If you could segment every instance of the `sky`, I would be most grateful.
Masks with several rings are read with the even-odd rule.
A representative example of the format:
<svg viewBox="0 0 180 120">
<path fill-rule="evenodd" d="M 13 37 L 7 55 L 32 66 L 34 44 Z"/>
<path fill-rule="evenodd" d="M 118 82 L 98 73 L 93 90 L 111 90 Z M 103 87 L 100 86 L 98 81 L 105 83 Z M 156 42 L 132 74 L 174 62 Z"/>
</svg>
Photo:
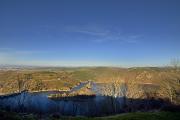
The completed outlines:
<svg viewBox="0 0 180 120">
<path fill-rule="evenodd" d="M 23 65 L 46 66 L 110 66 L 125 67 L 148 66 L 167 66 L 173 58 L 180 58 L 180 0 L 0 0 L 0 65 Z"/>
</svg>

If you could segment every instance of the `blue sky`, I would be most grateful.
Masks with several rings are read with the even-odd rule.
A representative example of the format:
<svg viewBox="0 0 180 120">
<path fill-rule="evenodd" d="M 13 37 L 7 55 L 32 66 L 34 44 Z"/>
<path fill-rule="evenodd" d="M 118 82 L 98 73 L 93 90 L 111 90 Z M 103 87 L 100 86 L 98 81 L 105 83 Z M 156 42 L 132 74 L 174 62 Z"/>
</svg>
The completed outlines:
<svg viewBox="0 0 180 120">
<path fill-rule="evenodd" d="M 0 0 L 0 64 L 25 65 L 54 66 L 119 66 L 123 67 L 140 66 L 159 66 L 168 65 L 171 59 L 180 57 L 180 0 L 58 0 Z"/>
</svg>

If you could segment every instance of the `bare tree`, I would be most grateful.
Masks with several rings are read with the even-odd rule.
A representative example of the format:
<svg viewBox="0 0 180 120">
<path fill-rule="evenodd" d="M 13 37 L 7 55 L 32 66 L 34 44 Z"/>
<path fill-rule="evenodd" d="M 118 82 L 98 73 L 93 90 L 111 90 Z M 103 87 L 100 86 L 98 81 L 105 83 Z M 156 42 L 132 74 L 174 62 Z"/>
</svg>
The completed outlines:
<svg viewBox="0 0 180 120">
<path fill-rule="evenodd" d="M 32 75 L 30 74 L 20 74 L 18 73 L 17 77 L 17 81 L 18 91 L 20 92 L 26 90 L 30 87 L 28 83 L 28 81 L 32 79 Z"/>
<path fill-rule="evenodd" d="M 18 108 L 18 112 L 25 112 L 25 105 L 24 105 L 27 98 L 27 96 L 26 92 L 21 92 L 20 95 L 16 96 L 16 99 Z"/>
<path fill-rule="evenodd" d="M 121 89 L 122 81 L 123 83 L 122 79 L 119 78 L 121 77 L 116 77 L 118 78 L 113 78 L 112 90 L 113 90 L 114 97 L 121 96 L 121 91 L 122 93 Z"/>
<path fill-rule="evenodd" d="M 174 101 L 176 98 L 176 87 L 175 89 L 176 83 L 174 79 L 172 79 L 172 76 L 168 77 L 169 76 L 164 76 L 162 82 L 161 80 L 160 86 L 159 95 L 163 97 L 167 98 L 171 101 L 169 102 L 174 102 Z"/>
<path fill-rule="evenodd" d="M 133 101 L 135 100 L 133 99 L 139 99 L 143 97 L 144 93 L 142 89 L 140 87 L 135 78 L 133 79 L 127 79 L 125 82 L 125 90 L 124 94 L 125 94 L 124 96 L 129 99 L 125 99 L 125 107 L 126 105 L 125 110 L 128 111 L 135 111 L 137 108 L 137 103 Z"/>
<path fill-rule="evenodd" d="M 177 70 L 178 72 L 180 65 L 180 60 L 177 58 L 171 60 L 171 64 L 176 72 Z"/>
<path fill-rule="evenodd" d="M 142 89 L 140 89 L 139 84 L 135 81 L 137 80 L 133 79 L 131 80 L 127 80 L 126 83 L 126 88 L 127 86 L 126 90 L 127 88 L 126 97 L 129 98 L 133 98 L 133 99 L 142 97 L 143 93 Z"/>
<path fill-rule="evenodd" d="M 112 83 L 111 84 L 109 83 L 105 85 L 101 88 L 101 92 L 102 90 L 101 94 L 108 96 L 110 96 L 117 97 L 121 95 L 121 89 L 122 79 L 119 78 L 121 77 L 112 77 L 110 78 Z"/>
<path fill-rule="evenodd" d="M 44 84 L 43 84 L 42 80 L 38 80 L 40 79 L 36 80 L 35 89 L 39 91 L 43 89 Z"/>
<path fill-rule="evenodd" d="M 19 113 L 20 112 L 24 112 L 25 111 L 25 107 L 24 105 L 26 98 L 27 100 L 27 95 L 25 90 L 27 90 L 29 86 L 28 83 L 29 80 L 33 78 L 32 77 L 31 74 L 19 74 L 18 72 L 17 79 L 17 84 L 18 90 L 20 94 L 17 96 L 16 95 L 16 99 Z"/>
<path fill-rule="evenodd" d="M 23 79 L 21 78 L 23 77 L 18 74 L 17 76 L 17 80 L 18 90 L 19 92 L 23 91 L 24 85 L 25 84 Z"/>
</svg>

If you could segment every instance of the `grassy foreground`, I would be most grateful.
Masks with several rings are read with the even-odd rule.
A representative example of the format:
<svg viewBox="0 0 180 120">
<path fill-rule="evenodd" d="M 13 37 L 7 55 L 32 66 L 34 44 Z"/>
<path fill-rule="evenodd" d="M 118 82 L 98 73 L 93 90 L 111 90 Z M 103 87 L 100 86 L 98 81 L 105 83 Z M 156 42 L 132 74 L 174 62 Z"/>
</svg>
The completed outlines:
<svg viewBox="0 0 180 120">
<path fill-rule="evenodd" d="M 89 118 L 66 118 L 63 120 L 68 120 L 72 119 L 77 120 L 85 120 L 83 119 L 88 120 L 179 120 L 180 118 L 180 113 L 166 112 L 149 113 L 147 112 L 140 112 L 138 113 L 130 113 L 118 115 L 106 117 Z"/>
<path fill-rule="evenodd" d="M 51 116 L 44 116 L 40 118 L 40 117 L 32 115 L 26 115 L 22 116 L 18 115 L 15 113 L 11 113 L 3 111 L 0 111 L 0 120 L 180 120 L 180 112 L 141 112 L 133 113 L 129 113 L 118 115 L 111 116 L 105 117 L 96 117 L 92 118 L 82 117 L 65 117 Z"/>
</svg>

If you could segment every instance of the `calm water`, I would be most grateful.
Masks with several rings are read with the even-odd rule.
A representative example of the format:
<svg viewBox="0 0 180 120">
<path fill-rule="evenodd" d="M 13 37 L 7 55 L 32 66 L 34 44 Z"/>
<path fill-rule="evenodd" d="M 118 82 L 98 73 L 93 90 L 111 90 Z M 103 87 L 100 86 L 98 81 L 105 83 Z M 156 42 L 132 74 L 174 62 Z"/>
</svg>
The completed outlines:
<svg viewBox="0 0 180 120">
<path fill-rule="evenodd" d="M 123 97 L 115 97 L 117 98 L 104 96 L 103 97 L 99 91 L 100 85 L 95 85 L 97 84 L 92 83 L 92 91 L 96 92 L 98 94 L 94 97 L 90 97 L 71 99 L 71 98 L 67 100 L 53 100 L 48 98 L 48 95 L 53 94 L 60 93 L 57 91 L 52 91 L 44 92 L 32 93 L 24 92 L 18 95 L 10 97 L 2 98 L 0 100 L 0 106 L 6 109 L 11 111 L 24 112 L 37 113 L 41 114 L 41 113 L 45 114 L 54 113 L 58 113 L 64 115 L 69 115 L 74 116 L 78 115 L 89 116 L 99 116 L 112 114 L 116 113 L 120 113 L 122 111 L 121 109 L 123 105 Z M 79 89 L 89 83 L 83 83 L 71 90 L 71 92 Z"/>
</svg>

